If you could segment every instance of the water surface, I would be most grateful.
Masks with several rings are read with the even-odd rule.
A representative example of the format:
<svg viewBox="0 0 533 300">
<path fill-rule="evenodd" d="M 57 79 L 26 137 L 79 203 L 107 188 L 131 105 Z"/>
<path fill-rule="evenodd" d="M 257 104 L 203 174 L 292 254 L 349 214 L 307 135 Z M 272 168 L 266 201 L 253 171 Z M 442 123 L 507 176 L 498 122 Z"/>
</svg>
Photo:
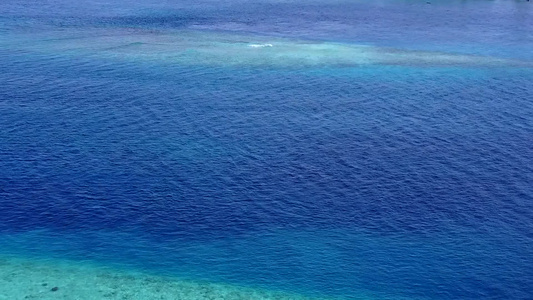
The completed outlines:
<svg viewBox="0 0 533 300">
<path fill-rule="evenodd" d="M 527 1 L 332 1 L 232 1 L 221 4 L 215 1 L 112 1 L 41 1 L 10 0 L 0 3 L 0 251 L 7 261 L 1 267 L 4 282 L 13 282 L 13 270 L 39 278 L 28 282 L 28 292 L 47 278 L 56 276 L 50 264 L 72 278 L 58 283 L 65 298 L 81 290 L 80 284 L 101 267 L 159 278 L 156 288 L 163 291 L 169 280 L 220 284 L 211 291 L 220 297 L 237 298 L 232 288 L 249 290 L 282 292 L 292 297 L 404 299 L 529 299 L 533 282 L 533 151 L 531 147 L 533 122 L 533 7 Z M 3 284 L 0 293 L 5 299 L 23 299 L 22 287 Z M 113 279 L 126 289 L 139 289 L 139 282 L 116 275 Z M 191 298 L 202 299 L 211 296 L 200 291 Z M 107 298 L 120 297 L 100 287 Z M 132 293 L 127 297 L 144 298 L 146 294 Z"/>
</svg>

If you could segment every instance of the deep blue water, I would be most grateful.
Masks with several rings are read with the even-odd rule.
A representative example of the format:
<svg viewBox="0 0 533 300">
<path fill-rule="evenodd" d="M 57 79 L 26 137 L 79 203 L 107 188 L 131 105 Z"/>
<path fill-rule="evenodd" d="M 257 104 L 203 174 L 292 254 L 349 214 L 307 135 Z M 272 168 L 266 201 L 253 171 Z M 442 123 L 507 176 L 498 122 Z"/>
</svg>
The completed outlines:
<svg viewBox="0 0 533 300">
<path fill-rule="evenodd" d="M 297 292 L 305 295 L 352 298 L 363 293 L 380 298 L 467 299 L 533 299 L 533 67 L 533 5 L 526 1 L 425 1 L 251 2 L 169 1 L 153 5 L 145 1 L 82 2 L 6 0 L 0 6 L 0 251 L 22 255 L 87 260 L 159 274 Z M 268 37 L 361 44 L 398 49 L 477 55 L 526 62 L 523 66 L 515 65 L 374 64 L 358 66 L 318 65 L 266 66 L 226 64 L 231 54 L 220 57 L 220 63 L 172 63 L 154 58 L 150 60 L 122 59 L 101 55 L 88 41 L 80 53 L 49 49 L 49 42 L 118 28 L 159 34 L 184 29 L 210 34 L 238 34 L 245 38 Z"/>
</svg>

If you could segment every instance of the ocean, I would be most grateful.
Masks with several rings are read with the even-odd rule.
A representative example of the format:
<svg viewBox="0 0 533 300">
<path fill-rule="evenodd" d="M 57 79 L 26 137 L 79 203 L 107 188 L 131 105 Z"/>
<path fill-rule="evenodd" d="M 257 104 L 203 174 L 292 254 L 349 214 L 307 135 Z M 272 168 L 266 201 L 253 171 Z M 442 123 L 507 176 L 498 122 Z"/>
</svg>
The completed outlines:
<svg viewBox="0 0 533 300">
<path fill-rule="evenodd" d="M 3 0 L 0 4 L 0 299 L 533 299 L 533 3 L 526 1 L 305 0 L 214 1 L 210 0 L 86 0 Z"/>
</svg>

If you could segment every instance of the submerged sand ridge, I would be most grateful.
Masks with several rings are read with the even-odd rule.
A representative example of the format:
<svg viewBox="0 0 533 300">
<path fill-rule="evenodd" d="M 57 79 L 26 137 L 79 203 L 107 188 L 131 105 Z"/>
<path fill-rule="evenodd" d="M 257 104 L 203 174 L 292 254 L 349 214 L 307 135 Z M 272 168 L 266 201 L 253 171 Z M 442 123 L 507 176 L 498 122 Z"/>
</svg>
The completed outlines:
<svg viewBox="0 0 533 300">
<path fill-rule="evenodd" d="M 297 40 L 284 38 L 194 30 L 168 31 L 154 31 L 135 29 L 100 29 L 89 32 L 80 29 L 76 30 L 71 31 L 42 33 L 37 36 L 29 35 L 17 36 L 11 44 L 8 38 L 0 42 L 20 49 L 37 52 L 58 53 L 66 55 L 91 55 L 95 57 L 137 61 L 147 61 L 168 64 L 221 66 L 298 68 L 305 67 L 354 67 L 368 65 L 443 66 L 488 67 L 533 67 L 533 62 L 528 61 L 482 56 L 429 51 L 419 51 L 334 42 Z"/>
<path fill-rule="evenodd" d="M 170 299 L 174 300 L 181 299 L 185 300 L 206 299 L 287 299 L 302 300 L 311 298 L 295 294 L 238 287 L 220 284 L 180 280 L 137 273 L 121 271 L 64 261 L 38 261 L 9 258 L 0 258 L 0 300 L 47 299 L 141 299 Z"/>
</svg>

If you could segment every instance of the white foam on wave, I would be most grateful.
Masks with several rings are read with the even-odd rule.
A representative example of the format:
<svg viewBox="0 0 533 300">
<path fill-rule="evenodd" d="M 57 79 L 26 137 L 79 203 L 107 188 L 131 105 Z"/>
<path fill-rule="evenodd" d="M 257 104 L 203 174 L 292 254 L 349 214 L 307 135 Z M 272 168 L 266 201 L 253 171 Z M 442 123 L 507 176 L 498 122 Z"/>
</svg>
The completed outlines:
<svg viewBox="0 0 533 300">
<path fill-rule="evenodd" d="M 271 44 L 250 44 L 247 46 L 254 48 L 258 48 L 273 47 L 273 45 Z"/>
</svg>

